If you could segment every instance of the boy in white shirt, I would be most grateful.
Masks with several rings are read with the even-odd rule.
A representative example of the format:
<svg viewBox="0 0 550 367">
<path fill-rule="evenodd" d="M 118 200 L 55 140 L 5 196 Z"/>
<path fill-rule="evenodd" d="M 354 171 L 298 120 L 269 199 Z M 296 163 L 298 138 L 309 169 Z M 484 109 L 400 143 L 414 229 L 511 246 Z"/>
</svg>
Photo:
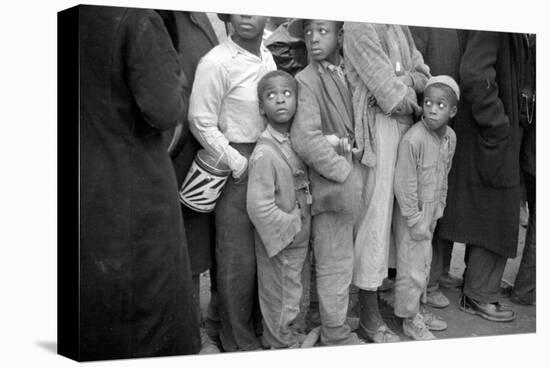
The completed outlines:
<svg viewBox="0 0 550 367">
<path fill-rule="evenodd" d="M 257 296 L 256 273 L 256 263 L 254 247 L 254 229 L 246 211 L 247 173 L 248 159 L 260 134 L 266 127 L 258 108 L 257 85 L 262 76 L 277 68 L 270 53 L 261 43 L 266 17 L 257 16 L 220 14 L 220 20 L 231 22 L 234 32 L 229 38 L 206 54 L 198 65 L 190 99 L 189 118 L 191 131 L 204 148 L 232 171 L 215 207 L 216 225 L 216 248 L 217 284 L 221 325 L 220 338 L 224 351 L 254 350 L 260 348 L 261 344 L 256 334 L 261 329 Z"/>
</svg>

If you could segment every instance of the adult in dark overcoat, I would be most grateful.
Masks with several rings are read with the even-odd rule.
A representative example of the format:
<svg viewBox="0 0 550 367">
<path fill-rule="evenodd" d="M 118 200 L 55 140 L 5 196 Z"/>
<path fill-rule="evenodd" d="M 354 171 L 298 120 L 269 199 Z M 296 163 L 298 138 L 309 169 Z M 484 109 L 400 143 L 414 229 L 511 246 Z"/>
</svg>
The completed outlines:
<svg viewBox="0 0 550 367">
<path fill-rule="evenodd" d="M 156 10 L 161 16 L 170 35 L 179 57 L 183 70 L 190 85 L 192 85 L 197 65 L 200 59 L 219 42 L 210 21 L 205 13 L 195 12 Z M 198 317 L 200 320 L 200 274 L 214 266 L 215 230 L 213 213 L 200 213 L 180 204 L 184 221 L 192 273 L 194 290 L 193 296 L 197 304 Z M 180 138 L 170 152 L 175 171 L 178 187 L 182 185 L 197 152 L 201 147 L 192 134 L 187 133 Z M 215 309 L 216 292 L 214 284 L 211 301 L 213 301 L 212 309 Z M 211 273 L 210 280 L 215 283 L 215 277 Z"/>
<path fill-rule="evenodd" d="M 110 7 L 82 6 L 80 10 L 80 190 L 80 352 L 82 360 L 139 357 L 198 353 L 200 346 L 199 328 L 192 299 L 191 275 L 181 211 L 178 203 L 176 180 L 162 131 L 172 128 L 186 116 L 186 102 L 183 91 L 185 83 L 176 52 L 160 16 L 149 10 Z"/>
<path fill-rule="evenodd" d="M 447 206 L 439 225 L 439 235 L 446 239 L 467 244 L 467 264 L 464 276 L 464 288 L 460 303 L 461 309 L 493 321 L 512 321 L 515 316 L 513 311 L 504 307 L 497 302 L 500 290 L 500 283 L 507 259 L 515 257 L 517 251 L 520 195 L 520 179 L 519 156 L 521 129 L 519 122 L 520 89 L 526 53 L 526 44 L 521 34 L 480 31 L 465 31 L 461 36 L 465 46 L 460 68 L 461 99 L 453 127 L 457 136 L 457 148 L 450 173 Z"/>
</svg>

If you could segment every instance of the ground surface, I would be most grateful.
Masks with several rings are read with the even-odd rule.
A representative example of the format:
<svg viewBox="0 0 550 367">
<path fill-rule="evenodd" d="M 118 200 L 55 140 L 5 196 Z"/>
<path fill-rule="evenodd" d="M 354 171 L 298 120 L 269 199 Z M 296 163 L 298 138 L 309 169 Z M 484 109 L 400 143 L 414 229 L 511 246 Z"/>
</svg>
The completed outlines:
<svg viewBox="0 0 550 367">
<path fill-rule="evenodd" d="M 516 313 L 516 320 L 508 323 L 498 323 L 485 320 L 480 317 L 462 312 L 458 307 L 458 301 L 460 294 L 459 289 L 441 289 L 451 302 L 450 306 L 444 309 L 429 309 L 435 314 L 443 318 L 448 324 L 447 330 L 440 332 L 433 332 L 437 339 L 516 334 L 536 332 L 536 306 L 522 306 L 511 303 L 504 295 L 499 302 L 513 306 Z M 380 304 L 382 314 L 388 326 L 400 335 L 402 341 L 409 340 L 403 335 L 400 320 L 393 315 L 393 291 L 380 293 L 381 300 Z M 519 238 L 518 255 L 515 259 L 510 259 L 507 264 L 503 278 L 503 284 L 513 285 L 520 263 L 524 244 L 525 228 L 521 226 Z M 455 243 L 453 251 L 451 266 L 451 273 L 456 276 L 462 277 L 465 266 L 463 261 L 465 248 L 463 244 Z M 207 271 L 201 277 L 201 312 L 205 316 L 210 296 L 209 291 L 210 281 Z"/>
</svg>

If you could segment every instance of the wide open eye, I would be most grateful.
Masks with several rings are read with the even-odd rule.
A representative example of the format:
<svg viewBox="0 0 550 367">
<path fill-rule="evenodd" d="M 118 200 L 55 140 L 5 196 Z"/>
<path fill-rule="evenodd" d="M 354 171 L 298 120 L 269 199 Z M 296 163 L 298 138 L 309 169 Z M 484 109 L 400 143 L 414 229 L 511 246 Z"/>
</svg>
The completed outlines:
<svg viewBox="0 0 550 367">
<path fill-rule="evenodd" d="M 284 92 L 284 96 L 287 97 L 293 96 L 292 95 L 292 91 L 288 90 L 285 90 Z"/>
<path fill-rule="evenodd" d="M 326 35 L 328 32 L 329 31 L 325 28 L 321 28 L 319 32 L 320 32 L 321 35 Z"/>
<path fill-rule="evenodd" d="M 442 109 L 446 108 L 446 104 L 444 102 L 440 102 L 438 105 L 440 109 Z"/>
<path fill-rule="evenodd" d="M 432 101 L 430 100 L 426 100 L 425 99 L 424 104 L 426 107 L 431 107 L 432 105 Z"/>
<path fill-rule="evenodd" d="M 310 29 L 306 29 L 305 31 L 304 29 L 304 34 L 307 36 L 311 36 L 312 34 L 312 30 Z"/>
<path fill-rule="evenodd" d="M 269 92 L 266 97 L 268 98 L 266 99 L 273 99 L 275 97 L 275 93 L 273 92 Z"/>
</svg>

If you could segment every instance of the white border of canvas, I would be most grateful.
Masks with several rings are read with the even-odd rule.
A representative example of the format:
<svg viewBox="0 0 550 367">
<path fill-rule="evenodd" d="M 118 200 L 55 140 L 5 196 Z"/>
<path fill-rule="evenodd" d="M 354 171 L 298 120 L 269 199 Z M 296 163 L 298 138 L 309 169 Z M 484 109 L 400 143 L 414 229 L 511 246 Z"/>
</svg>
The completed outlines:
<svg viewBox="0 0 550 367">
<path fill-rule="evenodd" d="M 1 290 L 0 313 L 0 365 L 67 366 L 77 363 L 55 354 L 56 333 L 57 219 L 56 205 L 57 201 L 56 30 L 56 12 L 78 4 L 73 1 L 49 1 L 12 1 L 3 4 L 0 26 L 2 76 L 0 80 L 2 135 L 0 153 L 2 180 L 0 203 L 2 208 L 0 271 Z M 543 165 L 539 172 L 539 198 L 546 209 L 546 186 L 548 177 L 544 164 L 548 145 L 541 144 L 548 134 L 548 110 L 546 104 L 548 49 L 548 13 L 542 3 L 532 0 L 516 1 L 502 0 L 498 1 L 464 0 L 451 1 L 419 0 L 415 1 L 395 0 L 340 0 L 326 1 L 266 0 L 262 1 L 182 0 L 107 0 L 103 1 L 87 1 L 88 4 L 259 14 L 353 20 L 374 22 L 537 33 L 538 69 L 538 112 L 539 160 Z M 360 347 L 322 348 L 294 351 L 226 354 L 86 363 L 90 366 L 183 366 L 286 366 L 357 365 L 455 366 L 473 365 L 512 366 L 540 365 L 548 347 L 548 315 L 546 283 L 548 273 L 541 266 L 547 259 L 547 230 L 539 224 L 538 273 L 537 279 L 539 291 L 536 334 L 513 336 L 474 338 Z M 539 212 L 539 223 L 545 223 L 545 209 Z"/>
</svg>

